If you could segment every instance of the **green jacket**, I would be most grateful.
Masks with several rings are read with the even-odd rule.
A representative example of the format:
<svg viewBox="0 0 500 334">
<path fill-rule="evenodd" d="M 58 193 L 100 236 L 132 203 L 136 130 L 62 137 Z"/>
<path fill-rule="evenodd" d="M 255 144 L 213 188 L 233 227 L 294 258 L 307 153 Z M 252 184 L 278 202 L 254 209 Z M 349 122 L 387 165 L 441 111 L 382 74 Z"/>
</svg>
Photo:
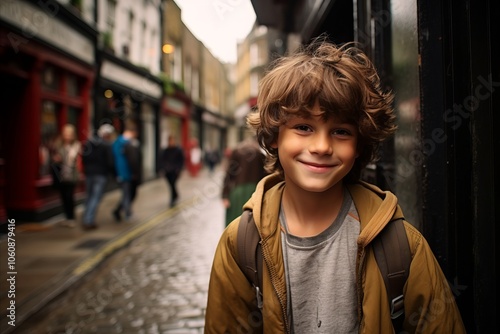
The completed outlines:
<svg viewBox="0 0 500 334">
<path fill-rule="evenodd" d="M 287 321 L 287 299 L 285 267 L 283 262 L 280 224 L 278 219 L 284 183 L 275 175 L 270 175 L 259 183 L 251 199 L 245 204 L 245 208 L 252 209 L 254 218 L 262 239 L 263 263 L 263 324 L 258 322 L 255 292 L 239 268 L 237 262 L 237 233 L 239 218 L 235 219 L 223 232 L 215 254 L 210 281 L 206 314 L 205 333 L 290 333 Z M 403 216 L 395 195 L 389 192 L 385 192 L 372 185 L 362 182 L 348 187 L 360 217 L 361 229 L 358 240 L 357 267 L 358 314 L 360 323 L 359 332 L 372 334 L 381 333 L 385 334 L 393 332 L 388 300 L 384 283 L 371 248 L 370 243 L 391 219 Z M 428 244 L 419 231 L 405 221 L 405 226 L 413 258 L 408 279 L 404 289 L 405 320 L 404 328 L 407 333 L 465 333 L 462 320 L 447 281 Z"/>
</svg>

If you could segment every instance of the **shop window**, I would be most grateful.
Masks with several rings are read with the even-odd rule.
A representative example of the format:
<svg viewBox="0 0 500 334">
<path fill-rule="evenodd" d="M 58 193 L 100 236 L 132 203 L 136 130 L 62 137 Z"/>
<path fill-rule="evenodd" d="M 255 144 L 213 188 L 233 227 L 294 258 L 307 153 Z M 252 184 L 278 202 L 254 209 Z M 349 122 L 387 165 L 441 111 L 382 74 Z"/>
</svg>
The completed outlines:
<svg viewBox="0 0 500 334">
<path fill-rule="evenodd" d="M 41 179 L 50 175 L 50 153 L 54 147 L 54 145 L 59 136 L 59 128 L 61 128 L 62 124 L 60 124 L 62 106 L 52 101 L 43 101 L 41 106 L 40 125 L 40 147 L 38 151 L 39 157 L 39 176 Z M 78 119 L 80 115 L 80 109 L 72 107 L 68 107 L 68 112 L 66 116 L 66 122 L 75 125 L 78 132 Z"/>
<path fill-rule="evenodd" d="M 53 148 L 58 136 L 58 130 L 59 126 L 58 121 L 58 117 L 60 106 L 52 101 L 45 101 L 42 103 L 41 118 L 41 138 L 39 152 L 39 158 L 40 162 L 39 167 L 39 173 L 41 177 L 48 175 L 50 175 L 50 153 Z"/>
<path fill-rule="evenodd" d="M 67 91 L 68 95 L 74 97 L 78 97 L 80 94 L 80 83 L 78 79 L 75 75 L 69 74 L 68 73 L 67 80 Z"/>
<path fill-rule="evenodd" d="M 50 65 L 46 65 L 42 72 L 42 86 L 44 90 L 50 90 L 55 91 L 59 90 L 59 88 L 60 80 L 58 71 L 52 66 Z"/>
<path fill-rule="evenodd" d="M 68 108 L 67 123 L 74 125 L 77 129 L 78 131 L 78 122 L 80 114 L 80 108 L 70 107 Z"/>
</svg>

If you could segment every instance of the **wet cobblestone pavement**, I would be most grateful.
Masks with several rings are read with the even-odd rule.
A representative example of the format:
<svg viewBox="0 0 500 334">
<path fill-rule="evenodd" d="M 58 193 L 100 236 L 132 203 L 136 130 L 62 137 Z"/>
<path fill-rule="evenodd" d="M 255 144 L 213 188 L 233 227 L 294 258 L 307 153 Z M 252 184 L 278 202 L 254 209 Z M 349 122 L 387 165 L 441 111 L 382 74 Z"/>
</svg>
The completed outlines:
<svg viewBox="0 0 500 334">
<path fill-rule="evenodd" d="M 175 215 L 138 238 L 104 262 L 78 284 L 46 306 L 43 310 L 22 324 L 15 333 L 168 333 L 172 334 L 203 333 L 204 318 L 210 270 L 214 252 L 220 235 L 224 227 L 224 210 L 220 200 L 218 182 L 212 182 L 201 186 L 197 184 L 197 200 L 180 210 Z"/>
</svg>

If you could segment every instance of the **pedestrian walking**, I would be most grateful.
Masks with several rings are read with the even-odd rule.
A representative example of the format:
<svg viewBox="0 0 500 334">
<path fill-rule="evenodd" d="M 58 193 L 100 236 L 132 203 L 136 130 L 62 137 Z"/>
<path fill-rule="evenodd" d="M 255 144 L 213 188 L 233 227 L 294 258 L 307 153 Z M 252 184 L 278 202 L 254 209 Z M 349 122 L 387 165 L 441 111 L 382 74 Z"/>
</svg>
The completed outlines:
<svg viewBox="0 0 500 334">
<path fill-rule="evenodd" d="M 125 220 L 129 220 L 132 214 L 131 208 L 132 188 L 132 168 L 126 153 L 126 147 L 132 139 L 137 138 L 137 132 L 136 125 L 132 123 L 127 123 L 123 134 L 118 137 L 113 144 L 112 148 L 114 157 L 117 180 L 121 188 L 122 196 L 116 207 L 113 211 L 113 215 L 116 221 L 121 222 L 123 212 L 125 216 Z"/>
<path fill-rule="evenodd" d="M 264 167 L 265 156 L 254 135 L 241 142 L 230 154 L 224 180 L 222 192 L 223 205 L 226 209 L 226 226 L 241 214 L 243 206 L 253 193 L 258 182 L 267 174 Z"/>
<path fill-rule="evenodd" d="M 212 175 L 216 166 L 220 161 L 220 157 L 218 152 L 216 149 L 212 149 L 209 145 L 205 151 L 204 156 L 205 163 L 208 167 L 210 175 L 211 173 Z"/>
<path fill-rule="evenodd" d="M 105 189 L 109 177 L 114 174 L 114 161 L 111 143 L 114 132 L 114 127 L 109 124 L 104 124 L 99 127 L 96 135 L 92 136 L 83 146 L 82 160 L 86 186 L 86 198 L 84 214 L 83 215 L 82 226 L 84 230 L 89 230 L 97 228 L 96 218 L 96 213 Z"/>
<path fill-rule="evenodd" d="M 51 161 L 54 183 L 58 189 L 62 203 L 66 220 L 62 222 L 62 226 L 72 227 L 76 227 L 75 214 L 74 192 L 76 185 L 80 178 L 81 166 L 81 144 L 78 140 L 75 126 L 71 124 L 65 124 L 62 129 L 61 135 L 56 142 L 51 154 Z"/>
<path fill-rule="evenodd" d="M 140 141 L 136 138 L 131 138 L 126 144 L 124 148 L 125 155 L 130 167 L 131 175 L 131 184 L 130 201 L 131 207 L 137 195 L 139 185 L 142 183 L 142 152 L 141 145 Z"/>
<path fill-rule="evenodd" d="M 391 310 L 382 276 L 372 250 L 372 241 L 391 220 L 404 217 L 395 195 L 359 180 L 361 169 L 375 157 L 378 145 L 395 131 L 392 93 L 381 90 L 378 76 L 368 57 L 351 45 L 338 46 L 319 39 L 295 54 L 278 59 L 260 84 L 256 113 L 250 114 L 248 121 L 257 134 L 259 142 L 268 153 L 266 163 L 273 173 L 262 180 L 245 208 L 253 212 L 253 219 L 258 230 L 264 263 L 255 276 L 262 274 L 261 290 L 254 290 L 238 265 L 238 219 L 230 224 L 223 233 L 216 251 L 211 274 L 206 315 L 205 334 L 239 332 L 268 333 L 394 333 Z M 411 264 L 403 295 L 403 331 L 410 333 L 465 333 L 463 323 L 447 280 L 424 237 L 408 222 L 403 224 L 411 252 Z"/>
<path fill-rule="evenodd" d="M 170 207 L 175 206 L 179 196 L 177 189 L 177 181 L 183 168 L 185 159 L 184 154 L 181 148 L 177 145 L 176 140 L 174 136 L 170 135 L 168 138 L 168 145 L 162 152 L 160 162 L 160 169 L 165 173 L 165 177 L 169 186 L 171 195 L 170 203 Z"/>
</svg>

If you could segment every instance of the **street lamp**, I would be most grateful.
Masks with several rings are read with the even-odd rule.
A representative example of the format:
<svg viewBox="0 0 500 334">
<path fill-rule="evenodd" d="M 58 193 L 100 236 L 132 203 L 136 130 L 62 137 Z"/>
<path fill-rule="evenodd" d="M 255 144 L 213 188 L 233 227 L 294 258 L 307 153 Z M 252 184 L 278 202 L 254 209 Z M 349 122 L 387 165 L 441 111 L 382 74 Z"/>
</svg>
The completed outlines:
<svg viewBox="0 0 500 334">
<path fill-rule="evenodd" d="M 105 90 L 104 95 L 104 96 L 109 99 L 113 97 L 113 95 L 114 95 L 112 90 L 109 89 Z"/>
<path fill-rule="evenodd" d="M 162 48 L 163 53 L 168 54 L 172 54 L 174 51 L 174 46 L 170 44 L 166 43 L 168 44 L 164 44 Z"/>
</svg>

